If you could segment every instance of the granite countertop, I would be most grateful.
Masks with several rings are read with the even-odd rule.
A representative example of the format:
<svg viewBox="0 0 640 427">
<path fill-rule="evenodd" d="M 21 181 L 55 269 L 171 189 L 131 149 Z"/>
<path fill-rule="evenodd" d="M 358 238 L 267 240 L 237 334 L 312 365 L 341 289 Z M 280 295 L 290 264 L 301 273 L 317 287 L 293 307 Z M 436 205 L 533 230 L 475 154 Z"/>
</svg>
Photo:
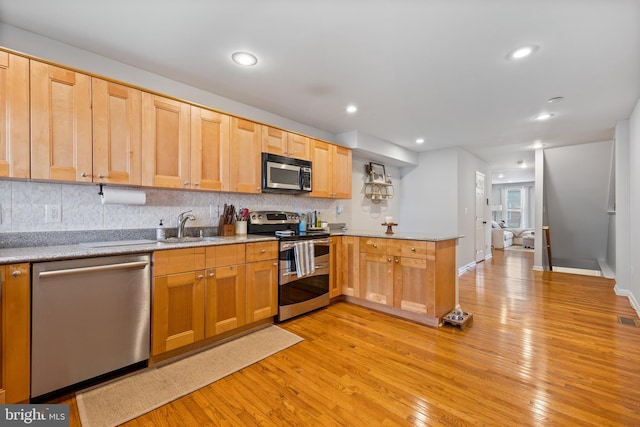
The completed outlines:
<svg viewBox="0 0 640 427">
<path fill-rule="evenodd" d="M 137 253 L 148 253 L 160 250 L 242 243 L 248 243 L 264 241 L 275 241 L 275 237 L 255 235 L 237 235 L 225 237 L 217 237 L 200 240 L 194 240 L 187 242 L 162 243 L 150 240 L 146 243 L 140 244 L 124 244 L 118 245 L 118 241 L 112 241 L 113 246 L 87 247 L 85 243 L 48 246 L 9 248 L 0 249 L 0 264 L 7 264 L 29 262 L 40 262 L 67 259 L 93 257 Z"/>
<path fill-rule="evenodd" d="M 385 234 L 383 231 L 375 232 L 363 230 L 352 230 L 348 230 L 332 233 L 332 235 L 341 235 L 359 237 L 381 238 L 394 239 L 425 241 L 431 241 L 436 242 L 462 238 L 466 236 L 463 235 L 457 235 L 433 233 L 418 233 L 396 232 L 392 234 Z"/>
<path fill-rule="evenodd" d="M 61 244 L 49 246 L 39 243 L 32 246 L 0 248 L 0 264 L 8 264 L 30 262 L 42 262 L 66 259 L 107 256 L 114 255 L 137 253 L 148 253 L 161 250 L 220 245 L 266 241 L 276 241 L 274 236 L 248 235 L 208 237 L 202 240 L 192 240 L 188 242 L 160 242 L 150 239 L 125 239 L 119 240 L 103 239 L 111 243 L 96 247 L 90 247 L 84 242 L 68 244 Z M 396 233 L 389 235 L 382 232 L 375 232 L 363 230 L 346 230 L 330 233 L 336 236 L 346 236 L 413 240 L 422 241 L 442 241 L 462 238 L 462 235 L 451 235 L 431 233 Z"/>
</svg>

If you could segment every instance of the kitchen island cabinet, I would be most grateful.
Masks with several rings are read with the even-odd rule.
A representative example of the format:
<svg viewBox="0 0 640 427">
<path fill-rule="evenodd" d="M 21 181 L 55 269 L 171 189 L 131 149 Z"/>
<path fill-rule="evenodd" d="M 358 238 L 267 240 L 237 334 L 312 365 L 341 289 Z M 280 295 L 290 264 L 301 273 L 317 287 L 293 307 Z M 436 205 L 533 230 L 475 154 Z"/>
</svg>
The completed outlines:
<svg viewBox="0 0 640 427">
<path fill-rule="evenodd" d="M 29 264 L 0 265 L 0 404 L 28 402 L 30 394 L 30 283 Z"/>
<path fill-rule="evenodd" d="M 29 127 L 30 121 L 29 108 L 30 104 L 29 95 L 29 59 L 20 56 L 0 51 L 0 118 L 0 168 L 0 177 L 21 178 L 30 178 L 30 155 L 29 151 L 30 137 Z"/>
<path fill-rule="evenodd" d="M 359 272 L 359 277 L 355 279 L 348 276 L 349 267 L 340 275 L 344 297 L 346 301 L 433 326 L 438 326 L 443 316 L 454 308 L 456 303 L 456 281 L 457 275 L 455 261 L 456 237 L 427 239 L 378 237 L 363 235 L 359 237 L 359 266 L 354 266 Z M 349 255 L 354 258 L 354 243 L 347 247 L 347 236 L 342 236 L 343 240 L 341 258 L 344 262 Z"/>
</svg>

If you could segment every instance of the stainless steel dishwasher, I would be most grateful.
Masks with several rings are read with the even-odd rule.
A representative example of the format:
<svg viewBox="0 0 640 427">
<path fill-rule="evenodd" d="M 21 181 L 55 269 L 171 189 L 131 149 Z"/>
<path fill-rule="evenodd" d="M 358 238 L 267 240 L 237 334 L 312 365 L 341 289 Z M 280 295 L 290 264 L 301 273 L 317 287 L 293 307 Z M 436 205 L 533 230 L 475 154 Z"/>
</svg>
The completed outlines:
<svg viewBox="0 0 640 427">
<path fill-rule="evenodd" d="M 150 254 L 139 254 L 37 263 L 32 266 L 32 332 L 31 397 L 37 397 L 148 359 L 150 348 Z"/>
</svg>

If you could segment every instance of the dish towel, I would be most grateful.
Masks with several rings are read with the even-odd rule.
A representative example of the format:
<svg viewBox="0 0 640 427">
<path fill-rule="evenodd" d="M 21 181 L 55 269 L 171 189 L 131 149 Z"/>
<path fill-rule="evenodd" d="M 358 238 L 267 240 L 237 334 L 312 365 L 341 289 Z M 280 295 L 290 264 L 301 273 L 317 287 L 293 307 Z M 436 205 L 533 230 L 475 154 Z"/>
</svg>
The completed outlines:
<svg viewBox="0 0 640 427">
<path fill-rule="evenodd" d="M 297 277 L 300 278 L 315 272 L 315 263 L 314 259 L 315 255 L 313 241 L 305 241 L 295 242 L 293 247 L 296 267 Z"/>
</svg>

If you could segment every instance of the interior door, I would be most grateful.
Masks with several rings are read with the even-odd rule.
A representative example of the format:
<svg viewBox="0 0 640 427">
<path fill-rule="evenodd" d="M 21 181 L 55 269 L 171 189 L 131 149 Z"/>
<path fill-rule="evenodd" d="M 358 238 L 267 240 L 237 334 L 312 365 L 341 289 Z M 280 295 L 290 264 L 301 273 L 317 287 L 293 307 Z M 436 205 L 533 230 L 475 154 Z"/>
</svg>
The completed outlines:
<svg viewBox="0 0 640 427">
<path fill-rule="evenodd" d="M 476 172 L 475 199 L 475 262 L 482 262 L 485 258 L 486 236 L 486 219 L 484 218 L 485 206 L 485 175 L 479 172 Z"/>
</svg>

